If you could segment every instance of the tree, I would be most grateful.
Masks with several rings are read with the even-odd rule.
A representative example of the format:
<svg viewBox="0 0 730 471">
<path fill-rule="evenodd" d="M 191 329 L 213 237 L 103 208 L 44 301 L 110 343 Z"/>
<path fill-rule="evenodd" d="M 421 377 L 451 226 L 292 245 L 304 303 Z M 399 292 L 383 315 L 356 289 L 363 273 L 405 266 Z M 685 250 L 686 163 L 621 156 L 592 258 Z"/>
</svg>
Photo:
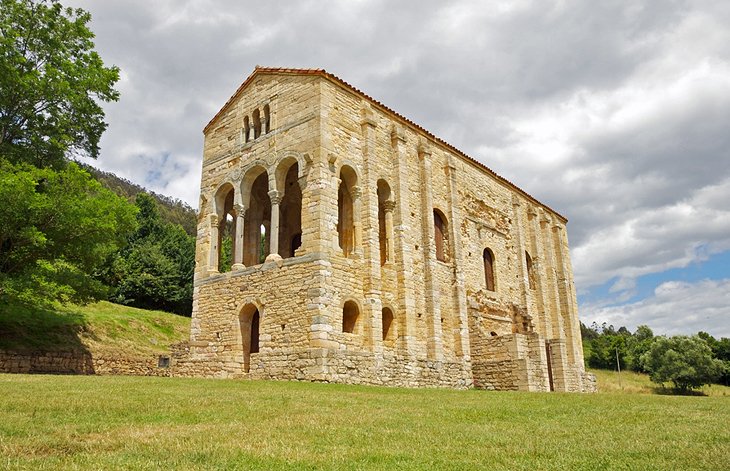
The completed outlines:
<svg viewBox="0 0 730 471">
<path fill-rule="evenodd" d="M 682 392 L 687 392 L 713 382 L 718 378 L 722 371 L 723 366 L 721 361 L 713 358 L 711 350 L 707 343 L 698 336 L 675 336 L 670 338 L 660 337 L 656 338 L 648 351 L 642 357 L 642 362 L 650 375 L 650 379 L 657 384 L 672 383 L 676 389 Z"/>
<path fill-rule="evenodd" d="M 721 384 L 730 385 L 730 338 L 723 337 L 719 340 L 715 339 L 712 335 L 701 331 L 697 335 L 704 340 L 705 340 L 711 349 L 714 357 L 723 362 L 723 370 L 718 381 Z"/>
<path fill-rule="evenodd" d="M 106 127 L 103 111 L 98 102 L 117 101 L 118 93 L 112 86 L 120 79 L 117 67 L 105 67 L 99 55 L 94 51 L 93 34 L 87 27 L 91 15 L 81 9 L 64 8 L 57 0 L 0 0 L 0 155 L 14 163 L 25 162 L 41 167 L 63 168 L 70 153 L 97 158 L 99 151 L 99 140 Z"/>
<path fill-rule="evenodd" d="M 628 366 L 634 371 L 645 373 L 647 372 L 641 360 L 642 356 L 651 348 L 655 338 L 652 330 L 646 325 L 640 325 L 628 341 L 628 348 L 629 352 L 628 357 Z"/>
<path fill-rule="evenodd" d="M 101 279 L 114 288 L 110 300 L 119 303 L 147 309 L 161 309 L 183 315 L 191 315 L 192 303 L 195 245 L 195 239 L 187 234 L 180 225 L 166 223 L 160 219 L 156 201 L 147 193 L 140 193 L 136 195 L 137 217 L 137 230 L 129 236 L 127 246 L 111 257 Z"/>
<path fill-rule="evenodd" d="M 0 159 L 0 263 L 0 299 L 13 299 L 32 304 L 46 304 L 56 300 L 63 301 L 84 302 L 106 296 L 106 288 L 92 276 L 106 258 L 124 245 L 129 234 L 135 227 L 135 207 L 103 187 L 75 164 L 69 164 L 64 170 L 40 169 L 27 164 L 13 164 Z"/>
</svg>

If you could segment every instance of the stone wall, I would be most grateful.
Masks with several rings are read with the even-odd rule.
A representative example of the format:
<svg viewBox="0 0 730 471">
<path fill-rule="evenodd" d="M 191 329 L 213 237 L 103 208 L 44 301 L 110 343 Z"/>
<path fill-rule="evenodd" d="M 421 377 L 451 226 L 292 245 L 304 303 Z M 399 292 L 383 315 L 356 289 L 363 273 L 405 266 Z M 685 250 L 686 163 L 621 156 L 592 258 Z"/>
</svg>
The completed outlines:
<svg viewBox="0 0 730 471">
<path fill-rule="evenodd" d="M 154 376 L 171 376 L 171 369 L 159 366 L 160 356 L 136 357 L 126 357 L 122 355 L 106 356 L 93 356 L 85 351 L 61 352 L 39 352 L 21 353 L 4 351 L 0 350 L 0 372 L 13 373 L 80 374 L 119 375 Z M 163 356 L 169 358 L 168 354 Z"/>
</svg>

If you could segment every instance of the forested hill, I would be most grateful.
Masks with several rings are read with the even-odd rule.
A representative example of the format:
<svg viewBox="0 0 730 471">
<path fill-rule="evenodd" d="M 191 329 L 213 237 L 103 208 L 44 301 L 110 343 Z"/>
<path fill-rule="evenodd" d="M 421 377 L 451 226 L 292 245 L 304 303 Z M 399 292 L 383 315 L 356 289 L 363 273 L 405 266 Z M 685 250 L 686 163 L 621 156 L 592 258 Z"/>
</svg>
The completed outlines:
<svg viewBox="0 0 730 471">
<path fill-rule="evenodd" d="M 179 224 L 190 236 L 196 236 L 196 211 L 186 203 L 178 199 L 156 193 L 148 190 L 139 185 L 118 176 L 113 173 L 100 170 L 92 166 L 78 162 L 77 163 L 86 170 L 96 179 L 109 189 L 132 202 L 138 193 L 145 192 L 154 197 L 158 204 L 158 208 L 161 219 L 166 222 L 174 224 Z"/>
</svg>

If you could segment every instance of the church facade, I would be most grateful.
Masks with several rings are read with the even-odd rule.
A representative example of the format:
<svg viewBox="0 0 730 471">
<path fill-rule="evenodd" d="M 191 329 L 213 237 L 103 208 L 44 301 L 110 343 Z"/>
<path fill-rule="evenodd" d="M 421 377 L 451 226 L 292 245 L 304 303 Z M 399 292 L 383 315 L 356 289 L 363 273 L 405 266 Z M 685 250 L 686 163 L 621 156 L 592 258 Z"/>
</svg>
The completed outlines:
<svg viewBox="0 0 730 471">
<path fill-rule="evenodd" d="M 455 148 L 335 76 L 322 70 L 265 68 L 257 67 L 205 128 L 193 309 L 188 368 L 208 376 L 303 380 L 416 387 L 429 386 L 546 391 L 589 391 L 595 387 L 591 375 L 585 373 L 575 292 L 564 217 Z"/>
</svg>

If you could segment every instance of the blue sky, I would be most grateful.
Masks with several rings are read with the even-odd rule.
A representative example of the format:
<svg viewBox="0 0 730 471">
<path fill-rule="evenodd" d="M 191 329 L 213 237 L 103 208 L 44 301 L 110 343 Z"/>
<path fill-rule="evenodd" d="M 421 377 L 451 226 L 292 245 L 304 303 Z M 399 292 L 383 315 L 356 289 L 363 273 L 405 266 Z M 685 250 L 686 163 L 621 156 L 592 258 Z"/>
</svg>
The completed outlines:
<svg viewBox="0 0 730 471">
<path fill-rule="evenodd" d="M 478 0 L 389 2 L 385 0 L 268 2 L 189 0 L 144 0 L 106 1 L 75 0 L 65 3 L 91 11 L 98 50 L 106 62 L 121 67 L 120 101 L 106 107 L 109 129 L 103 138 L 101 158 L 93 164 L 197 207 L 202 147 L 202 128 L 256 66 L 325 68 L 406 116 L 506 177 L 570 219 L 568 231 L 582 320 L 634 327 L 647 323 L 656 333 L 691 334 L 703 329 L 717 336 L 730 336 L 730 54 L 730 2 L 693 0 L 612 2 L 529 0 L 483 2 Z"/>
</svg>

